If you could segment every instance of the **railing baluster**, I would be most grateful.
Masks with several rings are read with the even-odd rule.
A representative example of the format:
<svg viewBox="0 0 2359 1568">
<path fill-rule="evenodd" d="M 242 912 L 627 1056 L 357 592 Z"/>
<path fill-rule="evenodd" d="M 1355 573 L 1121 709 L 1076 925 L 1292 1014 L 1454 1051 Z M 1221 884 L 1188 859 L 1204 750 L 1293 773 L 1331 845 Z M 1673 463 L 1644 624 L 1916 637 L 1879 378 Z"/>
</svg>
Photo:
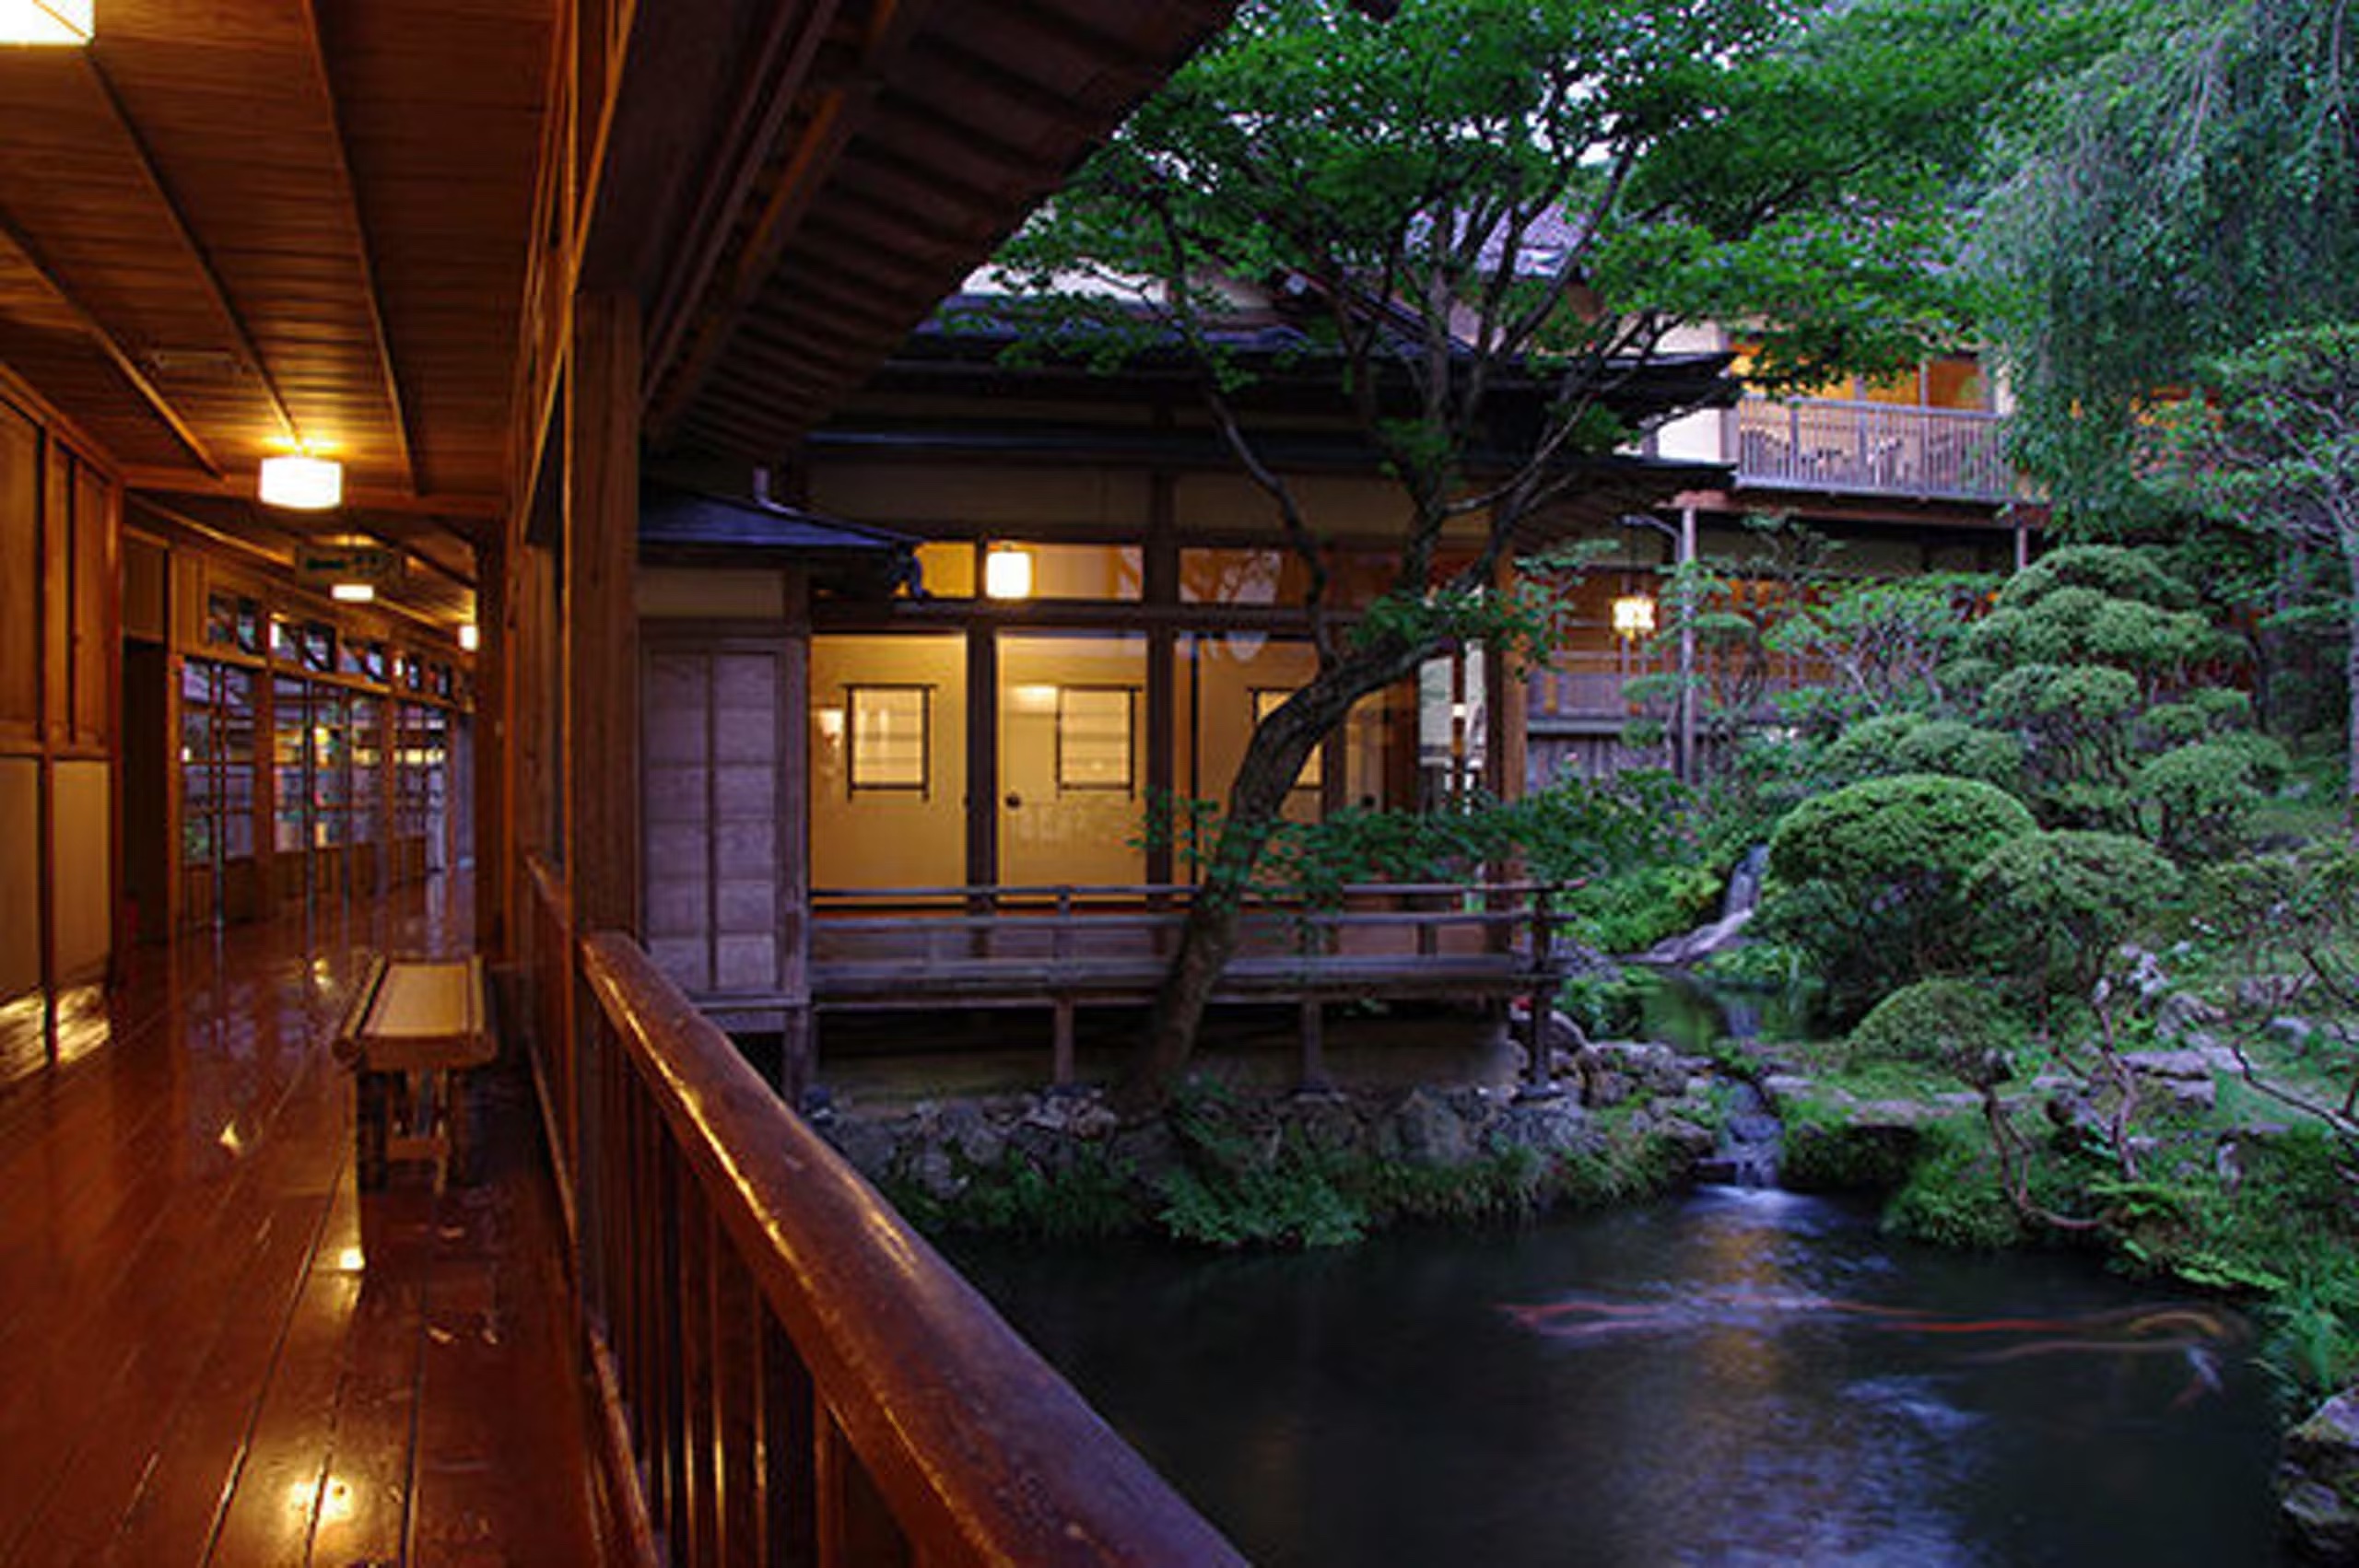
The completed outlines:
<svg viewBox="0 0 2359 1568">
<path fill-rule="evenodd" d="M 720 1562 L 816 1568 L 827 1563 L 1235 1563 L 1235 1552 L 1110 1433 L 959 1278 L 757 1079 L 734 1048 L 625 939 L 600 936 L 581 944 L 578 1053 L 538 1041 L 553 1107 L 565 1072 L 580 1144 L 567 1180 L 581 1322 L 637 1456 L 639 1490 L 666 1560 L 680 1568 Z M 532 984 L 572 986 L 574 951 L 548 946 L 532 954 Z"/>
<path fill-rule="evenodd" d="M 815 1412 L 817 1406 L 811 1378 L 788 1333 L 766 1309 L 758 1319 L 761 1457 L 761 1497 L 768 1568 L 816 1568 L 818 1557 Z"/>
</svg>

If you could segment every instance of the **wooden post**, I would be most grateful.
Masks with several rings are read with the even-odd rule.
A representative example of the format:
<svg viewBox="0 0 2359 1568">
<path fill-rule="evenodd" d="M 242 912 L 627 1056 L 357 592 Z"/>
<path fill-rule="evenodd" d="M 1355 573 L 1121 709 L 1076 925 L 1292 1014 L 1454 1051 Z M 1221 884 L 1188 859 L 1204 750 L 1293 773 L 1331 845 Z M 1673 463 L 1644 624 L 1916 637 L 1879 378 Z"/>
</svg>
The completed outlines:
<svg viewBox="0 0 2359 1568">
<path fill-rule="evenodd" d="M 783 1027 L 780 1092 L 788 1106 L 798 1107 L 816 1073 L 816 1030 L 810 1000 L 811 930 L 809 710 L 810 617 L 808 568 L 795 567 L 785 573 L 786 630 L 778 668 L 782 711 L 780 733 L 778 830 L 781 837 L 778 915 L 780 936 L 780 986 L 788 1001 Z"/>
<path fill-rule="evenodd" d="M 999 757 L 998 667 L 995 627 L 983 624 L 968 630 L 967 655 L 967 815 L 966 879 L 970 889 L 994 889 L 999 879 L 998 844 L 1001 801 Z M 996 902 L 987 890 L 969 901 L 968 916 L 980 917 L 994 912 Z M 988 956 L 988 932 L 979 926 L 970 929 L 974 956 Z"/>
<path fill-rule="evenodd" d="M 1061 1088 L 1072 1085 L 1075 1075 L 1075 1002 L 1070 993 L 1060 993 L 1053 1000 L 1052 1085 Z"/>
<path fill-rule="evenodd" d="M 1696 754 L 1696 710 L 1695 612 L 1692 583 L 1686 574 L 1696 559 L 1696 510 L 1692 505 L 1682 508 L 1676 544 L 1675 567 L 1680 574 L 1679 686 L 1674 777 L 1684 783 L 1695 784 L 1702 774 Z"/>
<path fill-rule="evenodd" d="M 1146 632 L 1145 720 L 1145 767 L 1149 798 L 1174 799 L 1178 793 L 1177 631 L 1169 620 L 1156 617 Z M 1150 474 L 1149 511 L 1143 563 L 1143 596 L 1147 606 L 1176 606 L 1180 601 L 1180 563 L 1175 524 L 1174 480 L 1168 473 Z M 1176 855 L 1170 835 L 1146 848 L 1144 871 L 1146 883 L 1162 887 L 1176 882 Z"/>
<path fill-rule="evenodd" d="M 1072 1084 L 1074 1075 L 1074 1002 L 1071 992 L 1059 990 L 1053 999 L 1052 1083 L 1059 1088 Z M 1051 984 L 1062 984 L 1066 962 L 1070 956 L 1074 909 L 1073 887 L 1069 885 L 1058 887 L 1050 938 Z"/>
<path fill-rule="evenodd" d="M 1553 954 L 1554 924 L 1550 888 L 1541 887 L 1532 894 L 1532 970 L 1533 980 L 1527 1011 L 1527 1083 L 1522 1095 L 1532 1098 L 1552 1097 L 1555 1093 L 1549 1054 L 1547 1024 L 1553 1011 L 1555 975 Z"/>
<path fill-rule="evenodd" d="M 516 587 L 511 578 L 511 556 L 505 530 L 478 540 L 475 547 L 478 643 L 475 670 L 475 746 L 473 796 L 475 822 L 476 938 L 478 948 L 497 965 L 511 964 L 522 954 L 515 917 L 512 838 L 516 810 L 511 718 L 515 645 L 511 633 Z M 395 763 L 399 742 L 400 692 L 390 692 L 386 701 L 387 762 Z M 384 790 L 393 821 L 398 823 L 398 770 L 391 766 Z M 385 840 L 389 851 L 397 852 L 397 827 L 388 826 Z"/>
<path fill-rule="evenodd" d="M 1299 1089 L 1317 1093 L 1332 1087 L 1323 1055 L 1323 1003 L 1314 997 L 1305 997 L 1300 1004 L 1301 1061 Z"/>
<path fill-rule="evenodd" d="M 640 311 L 633 297 L 587 294 L 577 298 L 569 390 L 564 626 L 569 852 L 565 860 L 577 931 L 613 930 L 640 933 L 639 663 L 635 587 L 639 486 Z"/>
</svg>

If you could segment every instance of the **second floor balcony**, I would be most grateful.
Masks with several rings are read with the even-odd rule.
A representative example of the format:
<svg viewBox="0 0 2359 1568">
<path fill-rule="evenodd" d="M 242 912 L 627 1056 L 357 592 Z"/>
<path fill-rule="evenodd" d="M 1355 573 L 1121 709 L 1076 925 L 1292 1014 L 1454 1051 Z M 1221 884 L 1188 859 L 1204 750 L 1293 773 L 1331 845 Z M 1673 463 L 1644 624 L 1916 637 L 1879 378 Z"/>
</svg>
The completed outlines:
<svg viewBox="0 0 2359 1568">
<path fill-rule="evenodd" d="M 1736 479 L 1745 486 L 1935 500 L 2002 502 L 2017 497 L 2022 489 L 2003 448 L 2003 420 L 1989 411 L 1866 401 L 1785 400 L 1747 395 L 1736 407 Z"/>
</svg>

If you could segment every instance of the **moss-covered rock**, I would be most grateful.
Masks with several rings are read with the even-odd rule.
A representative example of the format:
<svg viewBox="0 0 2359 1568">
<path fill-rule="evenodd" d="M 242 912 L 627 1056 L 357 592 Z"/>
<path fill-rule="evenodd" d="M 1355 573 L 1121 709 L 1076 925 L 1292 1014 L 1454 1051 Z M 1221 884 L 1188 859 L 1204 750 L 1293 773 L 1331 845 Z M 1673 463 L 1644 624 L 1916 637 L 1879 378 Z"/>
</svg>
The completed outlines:
<svg viewBox="0 0 2359 1568">
<path fill-rule="evenodd" d="M 2289 1542 L 2305 1559 L 2322 1563 L 2359 1562 L 2359 1388 L 2332 1398 L 2286 1436 L 2281 1472 L 2282 1517 Z"/>
</svg>

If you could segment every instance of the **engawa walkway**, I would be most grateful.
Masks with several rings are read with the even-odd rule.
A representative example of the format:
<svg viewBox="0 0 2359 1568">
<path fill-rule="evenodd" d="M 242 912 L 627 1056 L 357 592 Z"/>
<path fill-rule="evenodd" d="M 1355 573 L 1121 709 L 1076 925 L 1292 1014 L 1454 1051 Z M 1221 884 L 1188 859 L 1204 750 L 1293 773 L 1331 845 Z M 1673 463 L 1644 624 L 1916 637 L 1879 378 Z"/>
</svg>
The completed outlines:
<svg viewBox="0 0 2359 1568">
<path fill-rule="evenodd" d="M 0 1568 L 88 1562 L 154 1564 L 580 1564 L 603 1558 L 586 1410 L 568 1352 L 562 1254 L 530 1085 L 515 1067 L 478 1074 L 475 1170 L 438 1198 L 417 1167 L 398 1167 L 389 1190 L 362 1197 L 354 1189 L 349 1080 L 330 1056 L 329 1038 L 367 950 L 449 954 L 466 943 L 464 885 L 417 889 L 137 952 L 129 981 L 111 1001 L 91 1001 L 59 1032 L 56 1064 L 19 1009 L 0 1038 Z"/>
</svg>

